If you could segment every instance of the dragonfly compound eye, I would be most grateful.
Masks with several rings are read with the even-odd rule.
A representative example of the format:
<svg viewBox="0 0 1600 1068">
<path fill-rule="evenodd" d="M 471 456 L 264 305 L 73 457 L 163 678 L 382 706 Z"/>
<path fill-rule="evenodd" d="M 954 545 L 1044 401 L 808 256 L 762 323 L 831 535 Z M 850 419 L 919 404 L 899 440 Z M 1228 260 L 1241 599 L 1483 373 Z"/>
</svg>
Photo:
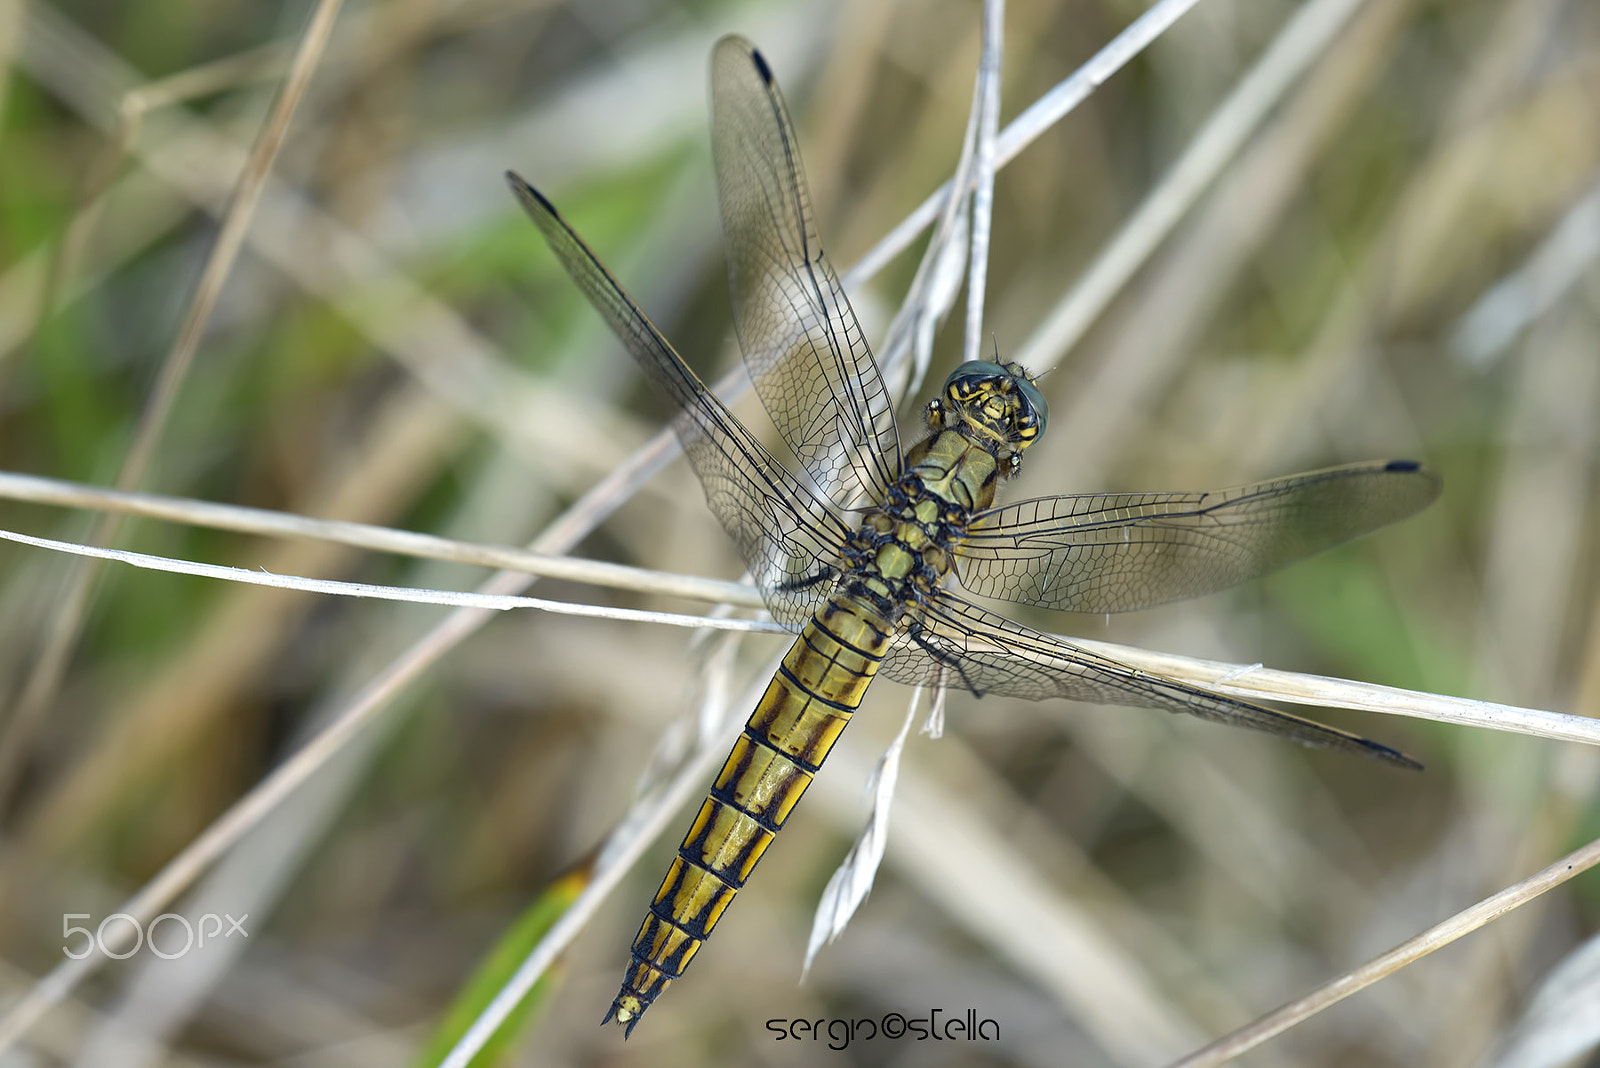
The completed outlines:
<svg viewBox="0 0 1600 1068">
<path fill-rule="evenodd" d="M 1012 365 L 1018 372 L 1015 378 L 1017 387 L 1032 415 L 1036 435 L 1044 432 L 1048 421 L 1049 413 L 1048 403 L 1034 381 L 1025 374 L 1018 365 Z"/>
</svg>

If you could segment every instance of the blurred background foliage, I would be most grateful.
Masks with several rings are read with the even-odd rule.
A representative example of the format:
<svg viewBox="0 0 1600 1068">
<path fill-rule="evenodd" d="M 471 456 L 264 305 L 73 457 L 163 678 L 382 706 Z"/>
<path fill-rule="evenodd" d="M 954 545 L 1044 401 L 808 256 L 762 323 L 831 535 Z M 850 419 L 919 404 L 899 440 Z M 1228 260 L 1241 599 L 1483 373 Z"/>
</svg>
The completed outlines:
<svg viewBox="0 0 1600 1068">
<path fill-rule="evenodd" d="M 1208 487 L 1384 454 L 1424 459 L 1445 476 L 1444 498 L 1417 519 L 1232 593 L 1123 618 L 1030 620 L 1087 637 L 1590 715 L 1600 711 L 1600 615 L 1595 461 L 1600 388 L 1600 7 L 1583 0 L 1368 0 L 1116 302 L 1044 381 L 1055 414 L 1015 493 Z M 733 360 L 706 134 L 705 60 L 717 35 L 742 31 L 767 52 L 796 113 L 823 235 L 841 271 L 918 204 L 955 165 L 976 61 L 980 10 L 972 0 L 394 0 L 346 3 L 141 487 L 145 490 L 523 544 L 655 431 L 666 414 L 519 214 L 500 177 L 514 167 L 546 190 L 695 366 L 719 374 Z M 1143 1064 L 1233 1027 L 1543 865 L 1594 834 L 1595 757 L 1580 746 L 1333 711 L 1322 718 L 1404 748 L 1429 766 L 1417 776 L 1147 712 L 952 698 L 952 734 L 911 744 L 885 871 L 853 927 L 796 986 L 811 908 L 863 819 L 863 772 L 899 724 L 907 694 L 884 684 L 716 937 L 628 1043 L 599 1027 L 644 904 L 677 840 L 679 816 L 579 937 L 502 1063 Z M 407 689 L 362 737 L 221 862 L 174 911 L 249 913 L 249 936 L 170 963 L 144 953 L 106 968 L 31 1032 L 16 1064 L 413 1064 L 486 953 L 526 941 L 625 809 L 663 731 L 687 710 L 695 675 L 683 632 L 527 613 L 499 618 Z M 101 484 L 114 481 L 160 363 L 178 331 L 241 158 L 270 104 L 311 5 L 187 0 L 0 3 L 0 468 Z M 9 1002 L 62 959 L 61 914 L 112 912 L 446 610 L 311 597 L 111 566 L 101 573 L 63 683 L 32 720 L 15 713 L 62 596 L 65 559 L 0 545 L 1 989 Z M 1206 0 L 999 175 L 987 329 L 1003 358 L 1014 357 L 1297 9 L 1285 0 Z M 1600 884 L 1588 876 L 1299 1028 L 1246 1063 L 1384 1066 L 1512 1063 L 1508 1034 L 1544 975 L 1600 926 Z M 686 468 L 676 462 L 583 543 L 581 555 L 730 579 L 739 568 Z M 478 570 L 139 520 L 118 544 L 163 555 L 355 580 L 470 588 Z M 1011 0 L 1006 15 L 1003 122 L 1073 70 L 1143 10 L 1133 0 Z M 1004 1042 L 966 1045 L 774 1042 L 767 1019 L 917 1013 L 933 1006 L 998 1019 Z M 1098 972 L 1071 982 L 1074 957 L 1004 903 L 1027 888 L 1057 921 L 1086 924 L 1144 999 L 1124 1006 Z M 82 541 L 92 516 L 0 501 L 0 527 Z M 856 296 L 869 336 L 879 337 L 916 264 L 906 253 Z M 687 603 L 544 581 L 539 596 L 683 609 Z M 960 357 L 958 321 L 938 342 L 935 377 Z M 777 645 L 751 639 L 741 662 L 764 660 Z M 940 862 L 974 872 L 958 891 Z"/>
</svg>

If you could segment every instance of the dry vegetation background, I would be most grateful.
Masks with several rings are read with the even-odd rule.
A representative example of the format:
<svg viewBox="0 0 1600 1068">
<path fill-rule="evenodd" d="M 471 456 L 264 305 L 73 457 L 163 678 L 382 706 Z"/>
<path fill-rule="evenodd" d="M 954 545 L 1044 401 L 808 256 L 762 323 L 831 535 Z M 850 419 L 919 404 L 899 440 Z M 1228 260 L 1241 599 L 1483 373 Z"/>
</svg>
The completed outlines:
<svg viewBox="0 0 1600 1068">
<path fill-rule="evenodd" d="M 1444 475 L 1444 497 L 1419 518 L 1235 592 L 1126 618 L 1032 620 L 1076 635 L 1581 714 L 1600 712 L 1600 569 L 1596 568 L 1600 347 L 1600 7 L 1586 0 L 1365 0 L 1078 346 L 1047 355 L 1028 340 L 1297 10 L 1284 0 L 1206 0 L 999 175 L 987 329 L 1004 358 L 1061 359 L 1045 382 L 1053 423 L 1013 494 L 1222 486 L 1353 459 L 1423 458 Z M 842 271 L 948 176 L 960 144 L 978 46 L 980 8 L 969 2 L 352 0 L 340 12 L 137 488 L 516 546 L 536 536 L 658 429 L 665 414 L 515 207 L 499 175 L 512 166 L 548 191 L 693 363 L 717 374 L 733 359 L 706 137 L 705 58 L 720 33 L 742 31 L 767 51 L 795 111 L 826 242 Z M 952 697 L 949 735 L 909 746 L 884 871 L 853 926 L 796 986 L 811 908 L 864 818 L 863 777 L 902 719 L 907 692 L 883 683 L 713 941 L 628 1042 L 597 1025 L 686 812 L 680 810 L 563 956 L 507 1063 L 1150 1065 L 1174 1057 L 1367 959 L 1598 835 L 1595 754 L 1581 745 L 1408 719 L 1329 711 L 1321 718 L 1395 744 L 1429 766 L 1419 775 L 1149 712 Z M 384 700 L 363 729 L 172 901 L 172 912 L 248 914 L 248 934 L 168 962 L 145 951 L 98 969 L 33 1025 L 0 1064 L 363 1066 L 431 1063 L 428 1042 L 479 960 L 598 847 L 628 807 L 664 730 L 690 713 L 702 667 L 684 630 L 530 613 L 500 615 Z M 99 485 L 124 479 L 142 413 L 191 307 L 226 202 L 312 12 L 309 2 L 0 3 L 0 468 Z M 13 1005 L 63 959 L 62 914 L 113 914 L 451 610 L 289 593 L 106 565 L 85 590 L 83 626 L 55 686 L 38 667 L 73 583 L 69 557 L 0 546 L 0 1006 Z M 1252 1065 L 1537 1065 L 1581 1055 L 1600 1031 L 1572 1010 L 1527 1014 L 1542 981 L 1600 926 L 1600 883 L 1590 874 L 1356 996 L 1243 1059 Z M 116 534 L 124 548 L 275 572 L 469 590 L 485 569 L 138 518 Z M 739 568 L 684 465 L 675 462 L 583 540 L 577 555 L 731 580 Z M 1003 122 L 1074 69 L 1143 10 L 1132 0 L 1015 0 L 1007 7 Z M 911 1015 L 932 1007 L 996 1018 L 1002 1044 L 774 1042 L 768 1018 Z M 96 536 L 92 513 L 0 501 L 0 527 L 81 542 Z M 908 253 L 861 290 L 856 307 L 876 338 L 916 265 Z M 694 612 L 695 603 L 544 580 L 539 596 Z M 740 693 L 780 643 L 749 637 L 733 678 Z M 1581 1025 L 1569 1045 L 1542 1054 L 1553 1021 Z M 935 382 L 958 356 L 959 321 L 940 344 Z"/>
</svg>

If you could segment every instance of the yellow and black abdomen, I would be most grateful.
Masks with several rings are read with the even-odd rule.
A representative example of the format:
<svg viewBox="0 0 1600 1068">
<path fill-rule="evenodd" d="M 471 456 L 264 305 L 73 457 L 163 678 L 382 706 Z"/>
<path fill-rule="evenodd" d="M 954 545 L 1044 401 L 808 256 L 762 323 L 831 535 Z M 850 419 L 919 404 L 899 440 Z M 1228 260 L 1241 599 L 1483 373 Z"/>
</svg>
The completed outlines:
<svg viewBox="0 0 1600 1068">
<path fill-rule="evenodd" d="M 633 944 L 631 961 L 606 1020 L 614 1017 L 631 1031 L 641 1014 L 688 965 L 797 803 L 858 706 L 883 656 L 889 639 L 888 626 L 860 601 L 838 595 L 825 604 L 800 633 L 750 717 L 680 847 Z"/>
</svg>

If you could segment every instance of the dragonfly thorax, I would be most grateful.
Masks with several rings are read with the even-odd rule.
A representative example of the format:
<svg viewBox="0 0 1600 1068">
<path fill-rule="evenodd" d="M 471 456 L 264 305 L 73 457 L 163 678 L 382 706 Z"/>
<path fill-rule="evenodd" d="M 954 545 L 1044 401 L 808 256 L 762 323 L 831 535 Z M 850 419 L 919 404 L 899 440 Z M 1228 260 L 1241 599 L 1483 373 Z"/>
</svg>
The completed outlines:
<svg viewBox="0 0 1600 1068">
<path fill-rule="evenodd" d="M 937 461 L 911 468 L 888 492 L 886 501 L 868 510 L 844 548 L 849 563 L 840 592 L 892 628 L 901 619 L 904 612 L 923 601 L 954 567 L 950 547 L 959 537 L 971 513 L 966 507 L 923 481 L 921 475 L 940 470 Z M 993 467 L 992 459 L 979 451 L 980 456 Z M 955 440 L 955 434 L 940 435 Z"/>
</svg>

